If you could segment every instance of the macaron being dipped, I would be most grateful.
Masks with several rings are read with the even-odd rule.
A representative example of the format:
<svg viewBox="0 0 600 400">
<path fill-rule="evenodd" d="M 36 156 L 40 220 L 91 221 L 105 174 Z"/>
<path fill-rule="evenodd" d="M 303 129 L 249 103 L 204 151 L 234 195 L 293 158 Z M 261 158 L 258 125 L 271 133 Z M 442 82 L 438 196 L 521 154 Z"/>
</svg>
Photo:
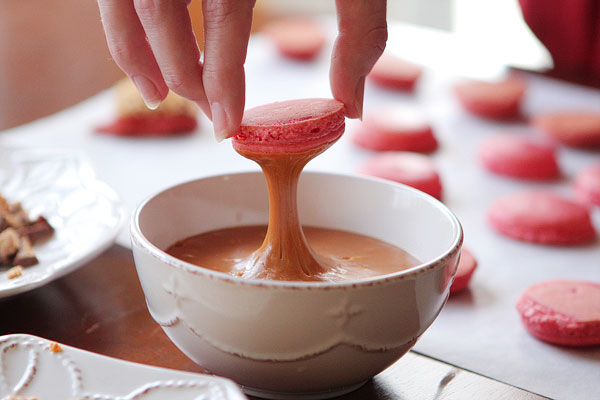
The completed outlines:
<svg viewBox="0 0 600 400">
<path fill-rule="evenodd" d="M 484 167 L 490 171 L 497 174 L 520 179 L 535 180 L 546 180 L 559 178 L 560 173 L 556 157 L 556 147 L 550 144 L 507 133 L 492 136 L 484 140 L 481 144 L 478 152 L 479 158 Z"/>
<path fill-rule="evenodd" d="M 549 245 L 574 245 L 588 243 L 595 239 L 596 234 L 591 222 L 588 208 L 585 206 L 548 191 L 526 191 L 501 197 L 491 207 L 488 213 L 488 219 L 491 225 L 500 233 L 511 238 L 523 241 Z"/>
<path fill-rule="evenodd" d="M 308 99 L 290 100 L 263 105 L 246 110 L 239 131 L 233 138 L 233 147 L 239 152 L 246 152 L 264 154 L 274 154 L 299 153 L 321 148 L 325 149 L 339 139 L 344 132 L 345 124 L 345 111 L 343 103 L 333 99 L 316 98 Z"/>
<path fill-rule="evenodd" d="M 517 79 L 513 78 L 508 79 L 496 82 L 472 81 L 460 83 L 455 86 L 455 95 L 464 108 L 471 114 L 485 118 L 501 120 L 514 118 L 519 116 L 520 112 L 520 104 L 525 92 L 525 87 L 524 83 Z"/>
<path fill-rule="evenodd" d="M 376 155 L 361 166 L 358 172 L 367 175 L 390 180 L 407 185 L 424 192 L 438 199 L 441 199 L 442 193 L 442 187 L 440 179 L 435 167 L 428 157 L 420 154 L 407 152 L 387 152 Z"/>
<path fill-rule="evenodd" d="M 413 90 L 422 72 L 422 68 L 417 65 L 407 62 L 389 54 L 384 53 L 375 64 L 368 76 L 370 80 L 378 86 L 390 89 L 409 92 Z"/>
<path fill-rule="evenodd" d="M 423 153 L 429 153 L 435 151 L 438 147 L 438 143 L 434 135 L 433 129 L 424 116 L 415 110 L 398 107 L 384 107 L 366 114 L 363 122 L 359 124 L 353 133 L 353 142 L 357 145 L 366 149 L 378 151 L 407 151 Z"/>
<path fill-rule="evenodd" d="M 574 186 L 576 197 L 586 203 L 592 205 L 600 206 L 600 163 L 597 163 L 590 166 L 581 171 L 575 178 Z"/>
<path fill-rule="evenodd" d="M 525 327 L 531 335 L 543 341 L 555 344 L 571 346 L 583 346 L 600 345 L 600 284 L 586 281 L 558 280 L 552 280 L 534 284 L 525 290 L 518 301 L 516 306 Z"/>
<path fill-rule="evenodd" d="M 547 136 L 566 146 L 580 148 L 600 148 L 600 112 L 588 111 L 570 111 L 568 112 L 558 112 L 546 113 L 535 116 L 532 120 L 532 124 L 540 131 Z"/>
<path fill-rule="evenodd" d="M 455 278 L 450 288 L 450 294 L 454 294 L 462 291 L 468 287 L 469 283 L 474 272 L 477 266 L 477 261 L 469 251 L 464 246 L 461 251 L 461 254 L 456 273 Z"/>
</svg>

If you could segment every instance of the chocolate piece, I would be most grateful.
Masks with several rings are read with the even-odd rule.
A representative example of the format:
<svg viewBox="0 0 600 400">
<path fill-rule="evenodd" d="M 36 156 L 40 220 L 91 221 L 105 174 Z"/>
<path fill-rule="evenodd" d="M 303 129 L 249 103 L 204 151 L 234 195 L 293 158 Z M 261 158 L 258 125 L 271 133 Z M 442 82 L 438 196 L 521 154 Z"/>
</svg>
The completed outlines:
<svg viewBox="0 0 600 400">
<path fill-rule="evenodd" d="M 12 228 L 8 228 L 0 233 L 0 263 L 4 265 L 13 265 L 12 261 L 13 257 L 19 249 L 21 240 L 20 242 L 19 236 L 16 230 Z"/>
<path fill-rule="evenodd" d="M 32 244 L 52 234 L 54 230 L 48 222 L 43 216 L 39 216 L 35 221 L 31 221 L 20 202 L 10 204 L 4 197 L 0 196 L 0 265 L 14 266 L 13 265 L 29 266 L 39 263 L 32 248 Z"/>
<path fill-rule="evenodd" d="M 19 248 L 13 260 L 13 265 L 30 266 L 38 263 L 38 260 L 33 250 L 30 240 L 26 237 L 22 237 L 21 239 Z"/>
<path fill-rule="evenodd" d="M 26 236 L 33 243 L 35 243 L 42 239 L 47 237 L 51 235 L 54 231 L 52 227 L 48 222 L 43 216 L 39 216 L 35 221 L 25 226 L 21 227 L 18 231 L 19 235 Z"/>
</svg>

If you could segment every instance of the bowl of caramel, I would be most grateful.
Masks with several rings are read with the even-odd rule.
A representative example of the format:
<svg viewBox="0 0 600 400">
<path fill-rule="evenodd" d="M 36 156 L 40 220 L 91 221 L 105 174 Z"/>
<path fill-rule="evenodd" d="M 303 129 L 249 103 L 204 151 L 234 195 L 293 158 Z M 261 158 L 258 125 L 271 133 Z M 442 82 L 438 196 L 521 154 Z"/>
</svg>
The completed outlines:
<svg viewBox="0 0 600 400">
<path fill-rule="evenodd" d="M 462 243 L 462 231 L 458 219 L 439 201 L 415 189 L 383 180 L 342 174 L 306 172 L 300 177 L 297 192 L 285 200 L 269 197 L 264 175 L 259 172 L 244 172 L 203 178 L 169 188 L 149 198 L 138 207 L 132 218 L 131 231 L 135 263 L 151 315 L 176 345 L 190 358 L 213 373 L 233 379 L 249 394 L 269 398 L 323 398 L 336 396 L 355 389 L 396 361 L 411 348 L 440 312 L 448 297 Z"/>
</svg>

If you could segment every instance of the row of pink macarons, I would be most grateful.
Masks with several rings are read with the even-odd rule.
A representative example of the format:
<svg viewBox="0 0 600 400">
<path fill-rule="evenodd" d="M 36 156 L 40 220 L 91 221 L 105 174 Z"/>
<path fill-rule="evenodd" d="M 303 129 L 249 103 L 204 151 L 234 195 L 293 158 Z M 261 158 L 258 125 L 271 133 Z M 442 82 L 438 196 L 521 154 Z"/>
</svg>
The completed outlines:
<svg viewBox="0 0 600 400">
<path fill-rule="evenodd" d="M 594 240 L 595 232 L 591 223 L 587 206 L 592 205 L 600 206 L 600 163 L 589 166 L 579 173 L 574 184 L 576 201 L 571 201 L 551 192 L 533 190 L 509 195 L 498 199 L 489 210 L 488 217 L 490 223 L 499 232 L 511 238 L 543 244 L 563 245 L 584 243 Z M 597 283 L 562 279 L 539 282 L 527 288 L 517 302 L 517 309 L 528 332 L 537 339 L 555 344 L 571 346 L 592 346 L 600 344 L 600 287 Z M 414 186 L 441 199 L 441 182 L 432 162 L 424 155 L 390 150 L 408 150 L 428 153 L 437 149 L 437 142 L 430 125 L 424 122 L 416 124 L 414 117 L 407 123 L 396 117 L 392 121 L 400 122 L 400 132 L 387 120 L 378 117 L 366 119 L 352 138 L 357 145 L 373 150 L 388 151 L 371 159 L 359 170 L 363 173 L 397 181 Z M 496 135 L 484 140 L 479 149 L 479 159 L 485 168 L 497 174 L 519 179 L 534 180 L 552 180 L 561 176 L 554 143 L 530 139 L 516 132 Z M 510 80 L 496 83 L 464 83 L 456 87 L 457 98 L 468 112 L 481 117 L 495 119 L 515 118 L 520 114 L 520 103 L 526 88 L 521 81 Z M 573 147 L 598 147 L 600 143 L 600 114 L 587 112 L 544 114 L 533 118 L 534 126 L 558 143 Z M 478 262 L 468 250 L 464 249 L 450 294 L 466 289 Z"/>
<path fill-rule="evenodd" d="M 552 280 L 535 284 L 526 289 L 517 303 L 517 309 L 526 328 L 535 338 L 556 344 L 576 346 L 600 344 L 600 285 L 590 282 L 562 280 Z M 562 228 L 568 229 L 579 218 L 583 218 L 583 234 L 574 235 L 580 240 L 590 235 L 589 215 L 583 207 L 550 193 L 528 192 L 500 199 L 490 210 L 490 219 L 499 231 L 519 239 L 545 242 L 564 239 L 569 233 L 562 232 Z M 522 179 L 553 179 L 560 175 L 553 146 L 512 135 L 493 137 L 481 144 L 479 156 L 484 166 L 494 173 Z M 458 85 L 455 89 L 456 96 L 466 110 L 480 117 L 495 119 L 515 118 L 520 114 L 520 104 L 525 92 L 525 84 L 515 79 L 502 82 L 469 82 Z M 364 165 L 361 172 L 406 183 L 441 198 L 441 183 L 433 165 L 427 157 L 416 153 L 384 153 Z M 364 124 L 354 138 L 356 144 L 375 150 L 403 150 L 429 153 L 439 146 L 429 125 L 416 123 L 400 125 L 406 129 L 398 135 L 397 128 L 383 129 L 384 135 L 373 134 L 366 119 Z M 598 116 L 592 113 L 562 113 L 534 118 L 534 124 L 549 136 L 566 145 L 580 147 L 600 145 Z M 305 60 L 315 58 L 324 43 L 324 35 L 315 28 L 310 35 L 297 35 L 299 31 L 306 33 L 312 26 L 300 24 L 280 25 L 287 35 L 277 35 L 277 27 L 270 33 L 284 56 Z M 371 82 L 395 90 L 412 91 L 421 73 L 421 67 L 384 55 L 370 74 Z M 600 204 L 600 165 L 590 167 L 580 173 L 575 182 L 577 196 L 589 203 Z M 467 249 L 463 249 L 455 279 L 450 289 L 452 294 L 460 292 L 466 288 L 477 266 L 477 261 Z M 531 226 L 519 225 L 525 215 L 547 208 L 551 211 L 533 218 Z M 546 222 L 553 224 L 552 219 L 545 221 L 553 212 L 570 223 L 558 223 L 556 228 L 543 227 Z M 370 119 L 376 124 L 382 122 L 390 127 L 390 117 Z M 296 38 L 303 36 L 309 39 L 299 43 Z"/>
</svg>

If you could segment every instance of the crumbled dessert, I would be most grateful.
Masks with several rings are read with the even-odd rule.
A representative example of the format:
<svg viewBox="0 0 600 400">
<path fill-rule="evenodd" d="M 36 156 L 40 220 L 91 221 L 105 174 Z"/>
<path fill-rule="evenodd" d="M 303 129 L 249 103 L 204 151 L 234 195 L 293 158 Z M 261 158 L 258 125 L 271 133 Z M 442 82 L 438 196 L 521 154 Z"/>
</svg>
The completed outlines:
<svg viewBox="0 0 600 400">
<path fill-rule="evenodd" d="M 37 264 L 38 260 L 31 245 L 51 235 L 55 231 L 45 218 L 41 216 L 32 221 L 22 207 L 20 203 L 9 203 L 5 198 L 0 195 L 0 266 L 7 266 L 11 267 L 18 266 L 24 267 Z"/>
<path fill-rule="evenodd" d="M 96 128 L 98 132 L 119 136 L 134 137 L 169 136 L 179 135 L 193 132 L 197 126 L 197 116 L 199 109 L 194 103 L 172 92 L 171 91 L 155 110 L 149 109 L 145 104 L 135 85 L 128 79 L 123 79 L 114 86 L 116 109 L 116 118 L 112 121 Z"/>
<path fill-rule="evenodd" d="M 17 265 L 17 266 L 10 268 L 7 272 L 7 278 L 10 280 L 14 279 L 18 277 L 22 276 L 23 268 L 21 265 Z"/>
<path fill-rule="evenodd" d="M 49 345 L 49 348 L 50 352 L 55 353 L 57 353 L 62 352 L 62 348 L 59 344 L 55 342 L 51 342 Z"/>
</svg>

